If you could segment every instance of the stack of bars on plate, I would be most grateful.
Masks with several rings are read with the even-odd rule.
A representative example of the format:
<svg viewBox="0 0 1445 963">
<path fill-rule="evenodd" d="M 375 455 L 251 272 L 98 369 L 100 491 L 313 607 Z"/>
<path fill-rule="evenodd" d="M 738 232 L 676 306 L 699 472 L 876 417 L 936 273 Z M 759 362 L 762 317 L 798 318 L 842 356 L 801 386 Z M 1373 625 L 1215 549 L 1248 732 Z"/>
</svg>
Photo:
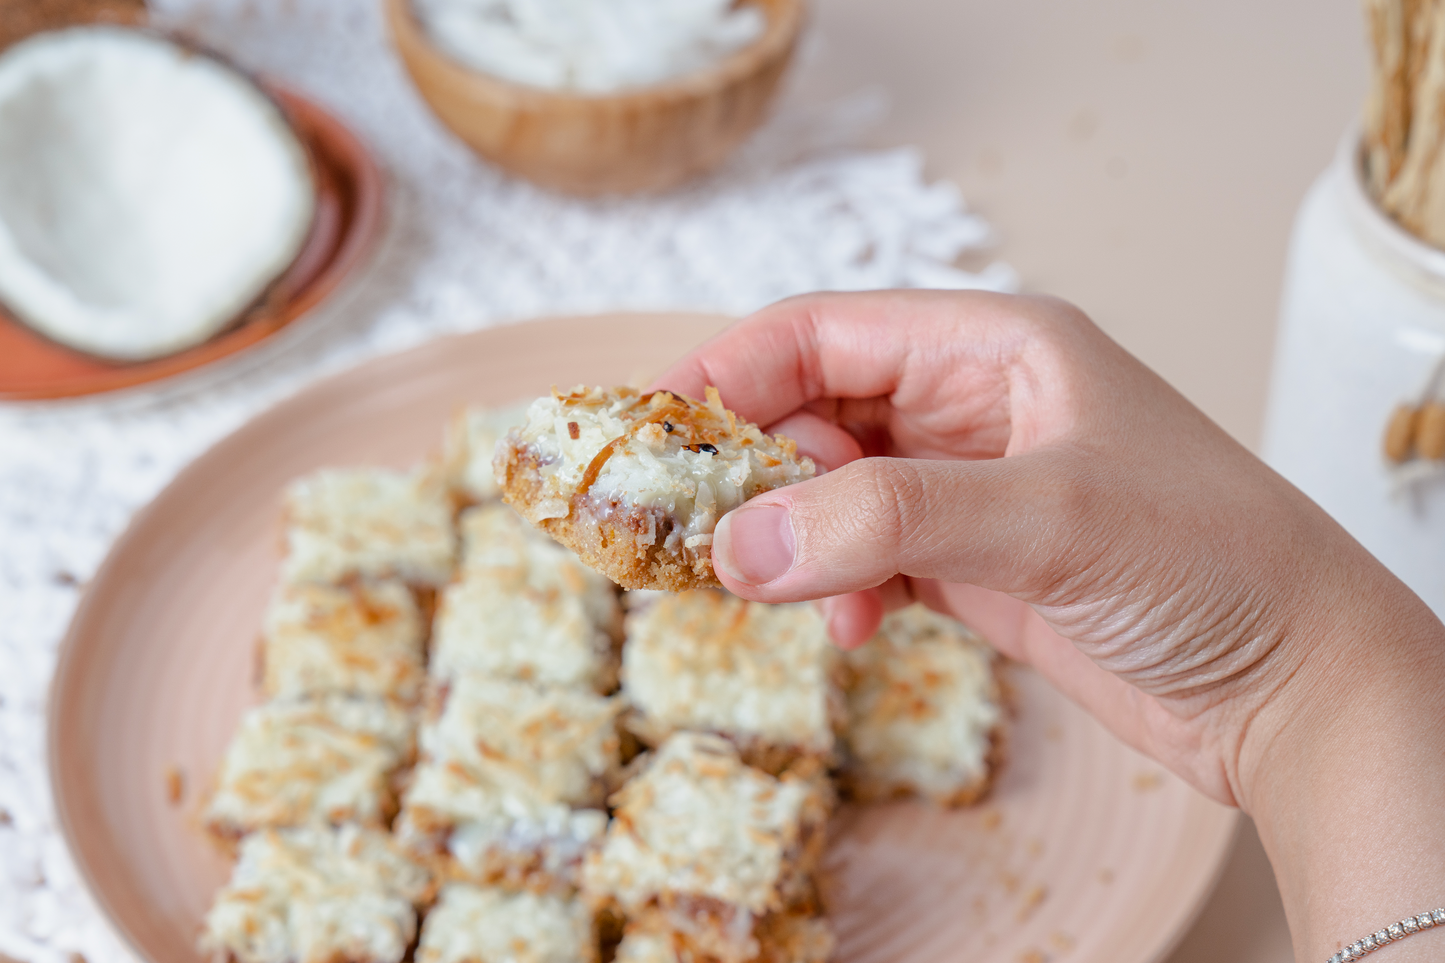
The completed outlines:
<svg viewBox="0 0 1445 963">
<path fill-rule="evenodd" d="M 499 501 L 490 463 L 496 441 L 522 410 L 462 412 L 448 429 L 442 461 L 408 472 L 374 468 L 326 469 L 295 482 L 285 496 L 285 561 L 262 631 L 266 702 L 246 712 L 221 765 L 204 815 L 209 832 L 237 856 L 233 874 L 206 916 L 200 946 L 213 960 L 258 963 L 590 963 L 613 957 L 624 963 L 821 963 L 833 950 L 816 874 L 838 790 L 861 801 L 917 794 L 949 806 L 976 800 L 988 787 L 1002 714 L 990 651 L 958 625 L 917 607 L 889 616 L 877 638 L 854 653 L 838 653 L 811 605 L 760 605 L 715 592 L 622 593 Z"/>
</svg>

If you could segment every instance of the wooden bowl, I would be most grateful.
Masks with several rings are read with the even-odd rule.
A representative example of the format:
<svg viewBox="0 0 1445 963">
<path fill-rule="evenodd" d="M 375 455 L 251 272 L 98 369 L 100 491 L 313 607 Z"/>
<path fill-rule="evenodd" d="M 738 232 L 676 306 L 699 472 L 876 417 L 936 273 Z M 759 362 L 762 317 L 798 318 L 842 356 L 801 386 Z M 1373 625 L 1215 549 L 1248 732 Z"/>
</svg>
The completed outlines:
<svg viewBox="0 0 1445 963">
<path fill-rule="evenodd" d="M 145 0 L 0 0 L 0 51 L 38 32 L 92 23 L 106 23 L 139 27 L 147 21 L 148 13 Z"/>
<path fill-rule="evenodd" d="M 393 40 L 418 90 L 438 117 L 481 156 L 513 173 L 552 189 L 585 196 L 665 190 L 714 168 L 762 122 L 796 46 L 804 20 L 804 0 L 744 0 L 763 8 L 767 23 L 761 38 L 709 68 L 665 83 L 612 94 L 592 95 L 546 90 L 508 82 L 461 65 L 435 46 L 414 14 L 410 0 L 384 0 Z"/>
</svg>

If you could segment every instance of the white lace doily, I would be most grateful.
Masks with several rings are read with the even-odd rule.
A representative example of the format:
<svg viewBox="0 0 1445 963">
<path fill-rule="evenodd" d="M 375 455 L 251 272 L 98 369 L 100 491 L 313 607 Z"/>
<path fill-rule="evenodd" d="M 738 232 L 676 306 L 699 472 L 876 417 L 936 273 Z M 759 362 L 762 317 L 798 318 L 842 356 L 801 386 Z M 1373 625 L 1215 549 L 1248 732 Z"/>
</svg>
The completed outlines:
<svg viewBox="0 0 1445 963">
<path fill-rule="evenodd" d="M 43 707 L 56 650 L 83 585 L 134 511 L 156 493 L 188 459 L 258 410 L 326 372 L 442 334 L 536 316 L 627 308 L 682 308 L 744 313 L 784 296 L 808 290 L 907 286 L 1013 288 L 1014 274 L 1000 263 L 975 276 L 950 266 L 961 253 L 986 247 L 990 231 L 948 184 L 926 184 L 916 152 L 847 150 L 870 107 L 868 97 L 825 110 L 785 106 L 720 176 L 661 198 L 583 202 L 554 196 L 504 176 L 478 161 L 437 123 L 414 92 L 384 38 L 375 0 L 150 0 L 160 18 L 264 75 L 279 79 L 333 110 L 369 144 L 389 178 L 389 232 L 373 265 L 347 294 L 304 323 L 286 346 L 156 391 L 65 404 L 0 406 L 0 955 L 31 963 L 125 963 L 132 958 L 87 897 L 54 823 L 43 756 Z"/>
</svg>

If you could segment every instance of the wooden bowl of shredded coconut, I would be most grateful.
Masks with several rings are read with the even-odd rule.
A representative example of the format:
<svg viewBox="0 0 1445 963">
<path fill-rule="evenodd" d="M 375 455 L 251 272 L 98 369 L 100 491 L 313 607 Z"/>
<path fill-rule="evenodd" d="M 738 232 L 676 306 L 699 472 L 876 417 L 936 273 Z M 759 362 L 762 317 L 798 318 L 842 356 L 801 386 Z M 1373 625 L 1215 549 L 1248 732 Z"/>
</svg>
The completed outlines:
<svg viewBox="0 0 1445 963">
<path fill-rule="evenodd" d="M 583 196 L 667 190 L 718 166 L 764 119 L 795 48 L 804 20 L 804 0 L 740 0 L 735 6 L 723 4 L 711 32 L 683 54 L 647 47 L 662 31 L 620 15 L 583 37 L 576 18 L 558 16 L 556 7 L 519 0 L 493 0 L 485 20 L 474 12 L 485 4 L 457 4 L 444 0 L 386 0 L 387 17 L 394 43 L 419 92 L 442 121 L 482 157 L 515 174 L 552 189 Z"/>
</svg>

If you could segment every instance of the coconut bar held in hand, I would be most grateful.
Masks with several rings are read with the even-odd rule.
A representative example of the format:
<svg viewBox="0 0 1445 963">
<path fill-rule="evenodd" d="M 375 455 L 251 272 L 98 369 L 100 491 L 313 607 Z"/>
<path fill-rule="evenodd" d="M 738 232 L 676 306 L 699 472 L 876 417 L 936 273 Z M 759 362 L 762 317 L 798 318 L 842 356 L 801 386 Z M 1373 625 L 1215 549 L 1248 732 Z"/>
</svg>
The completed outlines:
<svg viewBox="0 0 1445 963">
<path fill-rule="evenodd" d="M 505 499 L 530 521 L 576 552 L 586 563 L 629 589 L 679 590 L 719 585 L 711 565 L 712 533 L 720 516 L 758 494 L 812 477 L 815 468 L 790 439 L 769 436 L 723 407 L 716 389 L 708 388 L 706 404 L 673 393 L 579 387 L 533 403 L 526 422 L 499 442 L 494 468 Z"/>
</svg>

